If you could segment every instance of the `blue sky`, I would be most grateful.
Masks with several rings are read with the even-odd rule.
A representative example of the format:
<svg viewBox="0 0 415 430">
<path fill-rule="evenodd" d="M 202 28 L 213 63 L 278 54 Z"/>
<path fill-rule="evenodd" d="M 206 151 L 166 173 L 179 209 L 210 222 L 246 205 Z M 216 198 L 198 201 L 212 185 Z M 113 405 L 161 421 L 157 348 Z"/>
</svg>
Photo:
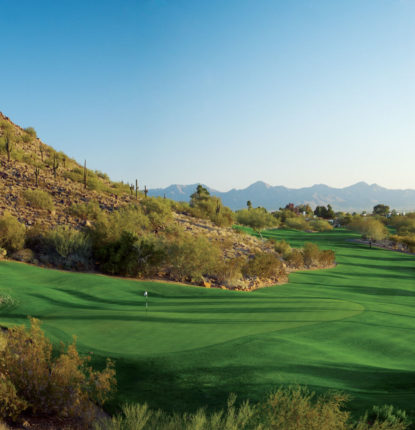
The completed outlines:
<svg viewBox="0 0 415 430">
<path fill-rule="evenodd" d="M 325 1 L 249 0 L 117 0 L 52 0 L 0 0 L 0 32 L 2 52 L 0 56 L 0 110 L 21 126 L 33 126 L 44 141 L 80 161 L 86 159 L 90 167 L 108 172 L 113 179 L 131 181 L 135 179 L 151 188 L 177 183 L 185 184 L 201 182 L 220 190 L 244 187 L 259 179 L 271 184 L 298 187 L 321 183 L 341 187 L 361 180 L 393 188 L 415 188 L 415 0 L 329 0 Z"/>
</svg>

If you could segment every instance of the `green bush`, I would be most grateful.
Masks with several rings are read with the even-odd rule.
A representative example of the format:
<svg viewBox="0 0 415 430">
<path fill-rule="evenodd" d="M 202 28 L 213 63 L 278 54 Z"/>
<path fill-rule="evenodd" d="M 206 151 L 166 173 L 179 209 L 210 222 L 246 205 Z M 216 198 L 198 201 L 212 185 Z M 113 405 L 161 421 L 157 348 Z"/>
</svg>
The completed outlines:
<svg viewBox="0 0 415 430">
<path fill-rule="evenodd" d="M 275 278 L 282 275 L 286 275 L 281 261 L 275 254 L 266 253 L 260 252 L 262 253 L 257 253 L 251 258 L 249 258 L 243 267 L 242 270 L 243 275 L 250 278 L 255 277 L 266 279 Z"/>
<path fill-rule="evenodd" d="M 173 219 L 171 207 L 169 200 L 160 198 L 149 198 L 143 199 L 140 203 L 140 207 L 143 212 L 148 218 L 152 228 L 155 231 L 165 228 Z"/>
<path fill-rule="evenodd" d="M 177 413 L 169 414 L 159 410 L 151 410 L 147 404 L 139 405 L 127 404 L 122 409 L 122 414 L 95 424 L 95 430 L 405 430 L 409 426 L 404 422 L 400 421 L 392 422 L 382 421 L 375 417 L 375 421 L 369 421 L 366 415 L 356 422 L 351 419 L 350 413 L 345 408 L 348 397 L 340 393 L 329 393 L 325 395 L 317 396 L 305 387 L 289 387 L 280 389 L 271 394 L 263 401 L 255 405 L 245 401 L 237 407 L 234 394 L 229 397 L 227 408 L 209 414 L 204 408 L 192 413 L 179 414 Z"/>
<path fill-rule="evenodd" d="M 42 263 L 49 264 L 71 270 L 89 270 L 92 266 L 92 244 L 89 236 L 82 232 L 66 226 L 59 226 L 49 231 L 41 227 L 34 227 L 28 231 L 26 242 L 27 247 L 31 249 Z"/>
<path fill-rule="evenodd" d="M 274 248 L 276 252 L 277 252 L 285 259 L 291 254 L 292 250 L 291 245 L 290 247 L 289 243 L 284 240 L 279 240 L 281 241 L 275 241 L 274 244 Z"/>
<path fill-rule="evenodd" d="M 303 231 L 310 229 L 310 225 L 308 223 L 303 217 L 299 216 L 297 217 L 286 218 L 284 225 L 288 228 Z"/>
<path fill-rule="evenodd" d="M 23 195 L 25 199 L 30 205 L 31 207 L 39 209 L 49 210 L 53 210 L 54 206 L 52 196 L 48 193 L 42 190 L 26 190 Z"/>
<path fill-rule="evenodd" d="M 32 127 L 26 127 L 24 130 L 26 133 L 28 135 L 33 139 L 37 138 L 37 134 L 35 129 Z"/>
<path fill-rule="evenodd" d="M 106 243 L 114 242 L 120 239 L 123 232 L 129 232 L 138 236 L 150 230 L 150 222 L 147 216 L 138 208 L 134 206 L 129 206 L 113 212 L 111 214 L 102 212 L 89 230 L 89 233 L 92 239 L 95 249 L 105 246 Z"/>
<path fill-rule="evenodd" d="M 251 209 L 246 209 L 240 210 L 236 212 L 236 220 L 239 224 L 251 227 L 255 230 L 260 230 L 266 228 L 273 227 L 277 227 L 279 224 L 279 220 L 262 208 L 253 208 Z"/>
<path fill-rule="evenodd" d="M 304 267 L 304 259 L 303 254 L 300 250 L 296 249 L 292 249 L 292 251 L 285 259 L 289 267 L 296 269 L 300 269 Z"/>
<path fill-rule="evenodd" d="M 289 387 L 285 389 L 281 388 L 270 396 L 259 408 L 259 420 L 264 429 L 273 430 L 345 430 L 350 428 L 348 424 L 350 415 L 347 411 L 344 411 L 344 406 L 348 398 L 344 394 L 334 393 L 317 397 L 314 392 L 310 392 L 306 387 Z"/>
<path fill-rule="evenodd" d="M 197 236 L 186 233 L 174 240 L 167 245 L 167 259 L 169 267 L 168 270 L 171 277 L 178 281 L 193 281 L 200 282 L 204 276 L 210 276 L 215 274 L 215 269 L 222 258 L 221 251 L 204 236 Z"/>
<path fill-rule="evenodd" d="M 320 260 L 320 251 L 318 245 L 315 244 L 310 242 L 306 242 L 304 246 L 302 251 L 304 259 L 304 264 L 309 267 L 318 265 Z"/>
<path fill-rule="evenodd" d="M 216 225 L 224 227 L 233 225 L 234 219 L 234 215 L 231 210 L 223 205 L 220 198 L 211 196 L 207 189 L 200 185 L 197 188 L 196 192 L 191 195 L 189 210 L 192 216 L 204 219 L 208 219 L 215 223 Z"/>
<path fill-rule="evenodd" d="M 309 222 L 309 224 L 312 229 L 313 230 L 319 232 L 324 232 L 333 230 L 333 227 L 328 221 L 320 219 L 316 219 Z"/>
<path fill-rule="evenodd" d="M 24 245 L 25 235 L 26 230 L 24 224 L 21 223 L 14 217 L 8 212 L 5 212 L 3 216 L 0 219 L 0 248 L 6 249 L 8 253 L 11 253 L 22 249 Z"/>
<path fill-rule="evenodd" d="M 384 239 L 388 234 L 387 230 L 383 223 L 373 218 L 369 217 L 356 217 L 349 223 L 348 228 L 352 230 L 360 233 L 364 239 L 368 239 L 370 242 Z"/>
<path fill-rule="evenodd" d="M 396 425 L 403 424 L 406 426 L 410 426 L 412 423 L 405 411 L 394 407 L 393 405 L 385 405 L 381 406 L 373 406 L 372 410 L 368 414 L 368 422 L 376 422 L 383 423 L 391 425 Z"/>
<path fill-rule="evenodd" d="M 87 203 L 77 204 L 72 204 L 68 209 L 68 213 L 73 216 L 83 220 L 95 220 L 99 218 L 101 211 L 99 204 L 91 201 Z"/>
<path fill-rule="evenodd" d="M 232 287 L 237 286 L 242 277 L 242 268 L 246 262 L 246 258 L 242 257 L 237 257 L 219 261 L 214 270 L 214 275 L 220 284 L 224 285 L 228 287 Z"/>
<path fill-rule="evenodd" d="M 115 274 L 134 277 L 146 277 L 155 275 L 166 258 L 165 246 L 162 239 L 151 235 L 140 237 L 132 233 L 124 231 L 119 239 L 106 245 L 97 251 L 97 259 L 100 265 L 101 270 L 107 273 L 115 275 Z"/>
<path fill-rule="evenodd" d="M 236 396 L 230 395 L 226 409 L 209 414 L 205 409 L 201 409 L 193 413 L 177 414 L 168 414 L 159 410 L 151 410 L 147 404 L 140 405 L 126 404 L 122 409 L 122 414 L 95 424 L 94 430 L 249 430 L 266 430 L 260 425 L 256 425 L 254 421 L 256 417 L 256 408 L 247 402 L 242 403 L 239 407 L 235 405 Z"/>
</svg>

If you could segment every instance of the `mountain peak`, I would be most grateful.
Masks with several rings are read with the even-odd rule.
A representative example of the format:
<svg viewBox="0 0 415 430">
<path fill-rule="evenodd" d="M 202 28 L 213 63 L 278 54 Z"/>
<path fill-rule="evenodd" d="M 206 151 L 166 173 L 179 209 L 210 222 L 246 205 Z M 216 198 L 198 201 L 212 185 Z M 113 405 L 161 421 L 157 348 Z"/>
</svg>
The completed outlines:
<svg viewBox="0 0 415 430">
<path fill-rule="evenodd" d="M 309 204 L 313 207 L 330 204 L 335 210 L 348 211 L 359 211 L 364 210 L 371 211 L 375 205 L 379 203 L 386 204 L 398 210 L 415 210 L 415 190 L 389 190 L 376 184 L 369 185 L 364 180 L 345 188 L 334 188 L 324 184 L 316 184 L 310 187 L 295 189 L 290 189 L 283 186 L 272 186 L 262 181 L 257 181 L 244 189 L 235 189 L 225 192 L 216 191 L 207 187 L 212 194 L 221 198 L 224 204 L 234 210 L 245 208 L 248 200 L 255 206 L 262 206 L 269 210 L 276 210 L 291 202 L 295 204 Z M 190 196 L 194 191 L 195 187 L 181 186 L 181 193 L 168 192 L 168 189 L 162 190 L 150 190 L 150 195 L 159 196 L 165 195 L 174 200 L 189 200 Z"/>
</svg>

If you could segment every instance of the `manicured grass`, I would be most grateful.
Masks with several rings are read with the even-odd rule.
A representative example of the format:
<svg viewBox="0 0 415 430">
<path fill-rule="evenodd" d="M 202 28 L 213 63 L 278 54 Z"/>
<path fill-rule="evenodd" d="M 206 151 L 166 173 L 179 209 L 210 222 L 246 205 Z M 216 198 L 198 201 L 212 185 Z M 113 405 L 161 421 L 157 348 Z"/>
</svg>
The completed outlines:
<svg viewBox="0 0 415 430">
<path fill-rule="evenodd" d="M 0 323 L 7 325 L 25 322 L 27 314 L 40 318 L 47 333 L 55 341 L 70 341 L 72 334 L 76 334 L 81 351 L 92 351 L 97 365 L 106 357 L 115 358 L 117 365 L 119 389 L 115 403 L 127 400 L 145 402 L 169 410 L 190 410 L 203 405 L 222 406 L 230 392 L 236 392 L 240 398 L 260 399 L 279 384 L 306 384 L 318 391 L 337 389 L 353 395 L 352 407 L 360 412 L 372 404 L 392 403 L 406 409 L 412 409 L 415 389 L 415 260 L 413 256 L 377 249 L 349 242 L 356 235 L 343 230 L 317 234 L 275 230 L 262 235 L 283 239 L 299 247 L 306 239 L 336 251 L 338 266 L 333 269 L 293 273 L 288 284 L 246 293 L 160 283 L 123 280 L 95 275 L 67 273 L 8 262 L 0 262 L 0 294 L 11 296 L 14 301 L 0 307 Z M 143 294 L 146 289 L 149 293 L 149 307 L 146 313 Z"/>
</svg>

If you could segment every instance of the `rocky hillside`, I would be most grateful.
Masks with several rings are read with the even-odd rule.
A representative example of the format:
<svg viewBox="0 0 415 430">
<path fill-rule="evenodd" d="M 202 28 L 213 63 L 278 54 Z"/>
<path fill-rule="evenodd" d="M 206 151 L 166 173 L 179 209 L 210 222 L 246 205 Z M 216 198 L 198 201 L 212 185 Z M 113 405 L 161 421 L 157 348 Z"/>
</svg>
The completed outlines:
<svg viewBox="0 0 415 430">
<path fill-rule="evenodd" d="M 40 224 L 56 225 L 61 224 L 79 224 L 80 220 L 70 215 L 68 208 L 73 204 L 92 201 L 98 203 L 104 209 L 111 211 L 118 207 L 135 200 L 135 191 L 132 196 L 130 188 L 127 184 L 111 182 L 107 175 L 86 169 L 86 187 L 84 181 L 84 168 L 75 161 L 62 152 L 58 152 L 41 141 L 36 135 L 33 129 L 23 129 L 14 123 L 7 117 L 0 112 L 0 216 L 7 210 L 27 225 Z M 37 189 L 49 193 L 53 200 L 53 208 L 45 209 L 40 208 L 27 201 L 24 194 L 29 190 Z"/>
</svg>

